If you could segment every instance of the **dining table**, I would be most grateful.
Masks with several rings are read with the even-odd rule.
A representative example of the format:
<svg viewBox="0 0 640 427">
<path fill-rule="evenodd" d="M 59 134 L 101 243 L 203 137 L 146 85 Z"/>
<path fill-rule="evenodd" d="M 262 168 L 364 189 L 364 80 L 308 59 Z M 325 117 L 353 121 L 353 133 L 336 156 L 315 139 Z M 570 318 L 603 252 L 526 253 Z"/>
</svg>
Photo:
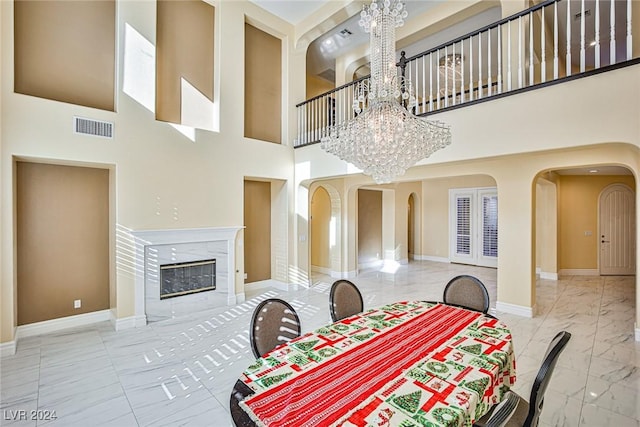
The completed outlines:
<svg viewBox="0 0 640 427">
<path fill-rule="evenodd" d="M 397 426 L 401 427 L 470 426 L 498 403 L 516 381 L 516 367 L 511 332 L 503 322 L 490 315 L 456 306 L 436 302 L 414 301 L 400 301 L 365 311 L 317 329 L 277 347 L 251 363 L 240 376 L 231 393 L 231 414 L 236 426 Z"/>
</svg>

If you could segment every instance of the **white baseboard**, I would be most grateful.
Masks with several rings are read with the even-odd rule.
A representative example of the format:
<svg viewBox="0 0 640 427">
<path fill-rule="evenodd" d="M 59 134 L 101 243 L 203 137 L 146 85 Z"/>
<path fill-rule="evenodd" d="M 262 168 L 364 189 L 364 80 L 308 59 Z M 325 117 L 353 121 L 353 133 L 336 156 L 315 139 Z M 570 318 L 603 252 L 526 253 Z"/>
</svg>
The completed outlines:
<svg viewBox="0 0 640 427">
<path fill-rule="evenodd" d="M 285 291 L 293 291 L 298 289 L 298 284 L 293 283 L 289 284 L 276 280 L 272 279 L 264 280 L 245 284 L 245 289 L 260 289 L 272 287 L 278 289 Z"/>
<path fill-rule="evenodd" d="M 364 269 L 377 268 L 381 267 L 385 264 L 383 260 L 373 260 L 375 261 L 371 261 L 363 263 L 358 263 L 358 269 L 360 270 Z"/>
<path fill-rule="evenodd" d="M 535 307 L 529 307 L 517 305 L 513 304 L 505 303 L 498 301 L 496 304 L 496 311 L 520 316 L 529 318 L 533 318 L 534 313 L 535 311 Z"/>
<path fill-rule="evenodd" d="M 560 275 L 567 275 L 588 276 L 599 276 L 600 274 L 599 269 L 562 269 L 557 273 Z"/>
<path fill-rule="evenodd" d="M 409 258 L 404 258 L 397 261 L 397 262 L 402 265 L 405 265 L 409 263 Z"/>
<path fill-rule="evenodd" d="M 558 273 L 543 272 L 541 271 L 537 274 L 539 274 L 540 279 L 551 280 L 558 280 Z"/>
<path fill-rule="evenodd" d="M 637 327 L 637 323 L 635 329 L 635 341 L 640 342 L 640 328 Z"/>
<path fill-rule="evenodd" d="M 16 341 L 10 341 L 8 342 L 0 343 L 0 357 L 15 355 L 16 351 Z"/>
<path fill-rule="evenodd" d="M 330 275 L 332 272 L 330 268 L 320 266 L 312 265 L 311 267 L 311 271 L 314 272 L 318 272 L 318 273 Z"/>
<path fill-rule="evenodd" d="M 246 296 L 244 292 L 239 293 L 235 294 L 235 300 L 233 305 L 238 304 L 244 303 L 246 300 Z M 231 303 L 230 305 L 232 305 Z"/>
<path fill-rule="evenodd" d="M 146 315 L 131 316 L 122 318 L 116 318 L 112 311 L 110 320 L 116 331 L 146 326 L 147 322 Z"/>
<path fill-rule="evenodd" d="M 34 323 L 26 325 L 18 326 L 16 330 L 16 341 L 22 338 L 54 332 L 73 327 L 89 325 L 90 324 L 111 320 L 111 310 L 108 309 L 99 311 L 71 316 Z"/>
<path fill-rule="evenodd" d="M 429 261 L 446 263 L 450 263 L 450 259 L 447 257 L 442 257 L 426 255 L 414 255 L 414 259 L 417 260 Z"/>
</svg>

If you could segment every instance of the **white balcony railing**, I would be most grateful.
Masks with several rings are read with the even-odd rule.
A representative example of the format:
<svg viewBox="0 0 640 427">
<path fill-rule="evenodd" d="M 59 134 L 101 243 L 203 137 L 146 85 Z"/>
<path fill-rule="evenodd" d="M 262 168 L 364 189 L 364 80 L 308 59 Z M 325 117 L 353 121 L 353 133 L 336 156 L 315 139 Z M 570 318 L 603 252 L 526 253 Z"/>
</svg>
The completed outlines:
<svg viewBox="0 0 640 427">
<path fill-rule="evenodd" d="M 639 58 L 632 50 L 632 0 L 549 0 L 452 41 L 410 58 L 405 58 L 403 51 L 398 64 L 398 72 L 410 80 L 418 101 L 413 114 L 423 116 L 477 102 L 496 96 L 541 86 L 623 65 Z M 293 146 L 299 147 L 316 143 L 327 133 L 331 125 L 340 123 L 355 116 L 352 108 L 355 85 L 367 77 L 349 83 L 297 105 L 298 134 Z"/>
</svg>

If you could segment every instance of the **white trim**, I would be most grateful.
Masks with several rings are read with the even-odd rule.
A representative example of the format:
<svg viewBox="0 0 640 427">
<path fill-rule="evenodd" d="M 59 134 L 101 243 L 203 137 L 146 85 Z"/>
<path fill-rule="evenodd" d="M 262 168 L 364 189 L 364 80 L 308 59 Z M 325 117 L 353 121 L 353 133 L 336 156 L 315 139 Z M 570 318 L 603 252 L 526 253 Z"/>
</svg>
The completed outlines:
<svg viewBox="0 0 640 427">
<path fill-rule="evenodd" d="M 451 263 L 450 259 L 448 257 L 444 257 L 425 255 L 414 255 L 414 259 L 417 260 L 429 261 L 447 263 Z"/>
<path fill-rule="evenodd" d="M 351 270 L 353 271 L 341 272 L 341 278 L 348 279 L 356 278 L 358 275 L 358 270 Z"/>
<path fill-rule="evenodd" d="M 312 272 L 316 272 L 324 274 L 330 275 L 333 273 L 331 269 L 327 267 L 312 265 L 311 268 Z"/>
<path fill-rule="evenodd" d="M 246 296 L 244 292 L 240 292 L 242 293 L 237 293 L 235 296 L 235 300 L 236 304 L 240 304 L 245 302 L 246 300 Z"/>
<path fill-rule="evenodd" d="M 539 274 L 540 279 L 550 280 L 554 280 L 557 281 L 558 279 L 558 273 L 543 272 L 541 271 L 537 274 Z"/>
<path fill-rule="evenodd" d="M 400 265 L 407 265 L 409 263 L 409 259 L 408 258 L 404 258 L 397 261 Z"/>
<path fill-rule="evenodd" d="M 266 280 L 258 281 L 250 283 L 245 284 L 245 290 L 248 289 L 254 290 L 257 289 L 262 289 L 272 287 L 280 290 L 287 291 L 293 291 L 298 289 L 298 284 L 287 284 L 287 283 L 272 279 L 268 279 Z"/>
<path fill-rule="evenodd" d="M 363 263 L 359 263 L 358 265 L 358 270 L 374 268 L 383 267 L 384 263 L 384 260 L 376 260 L 367 262 Z"/>
<path fill-rule="evenodd" d="M 599 276 L 600 274 L 598 269 L 560 269 L 558 273 L 560 275 L 567 275 L 588 276 Z"/>
<path fill-rule="evenodd" d="M 16 341 L 7 341 L 9 342 L 0 343 L 0 357 L 15 355 L 16 351 Z"/>
<path fill-rule="evenodd" d="M 114 311 L 110 311 L 110 320 L 116 331 L 118 331 L 146 326 L 147 324 L 147 320 L 146 316 L 132 316 L 121 318 L 116 318 Z"/>
<path fill-rule="evenodd" d="M 636 326 L 635 331 L 635 341 L 640 342 L 640 328 L 637 328 Z"/>
<path fill-rule="evenodd" d="M 541 267 L 536 267 L 535 269 L 536 275 L 540 275 L 541 271 Z"/>
<path fill-rule="evenodd" d="M 27 337 L 39 335 L 54 332 L 73 327 L 83 326 L 105 321 L 111 321 L 111 310 L 108 309 L 94 312 L 69 316 L 30 324 L 18 326 L 16 332 L 16 340 Z"/>
<path fill-rule="evenodd" d="M 529 318 L 533 318 L 533 315 L 535 311 L 535 307 L 529 307 L 518 305 L 513 304 L 505 303 L 498 301 L 496 304 L 496 311 L 520 316 Z"/>
</svg>

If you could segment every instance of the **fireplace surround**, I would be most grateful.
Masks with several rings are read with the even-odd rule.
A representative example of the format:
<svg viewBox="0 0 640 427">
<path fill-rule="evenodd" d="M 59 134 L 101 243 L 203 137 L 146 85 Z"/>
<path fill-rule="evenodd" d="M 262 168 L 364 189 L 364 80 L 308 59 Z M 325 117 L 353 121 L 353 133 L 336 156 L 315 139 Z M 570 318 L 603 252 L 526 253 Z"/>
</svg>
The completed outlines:
<svg viewBox="0 0 640 427">
<path fill-rule="evenodd" d="M 235 294 L 236 268 L 235 249 L 237 232 L 244 227 L 224 227 L 189 229 L 143 230 L 130 232 L 135 241 L 136 274 L 135 281 L 135 314 L 137 319 L 144 319 L 144 322 L 163 320 L 211 308 L 228 305 L 234 305 L 238 302 Z M 162 273 L 161 266 L 174 265 L 188 265 L 215 259 L 214 288 L 207 292 L 186 293 L 172 298 L 161 298 Z"/>
</svg>

